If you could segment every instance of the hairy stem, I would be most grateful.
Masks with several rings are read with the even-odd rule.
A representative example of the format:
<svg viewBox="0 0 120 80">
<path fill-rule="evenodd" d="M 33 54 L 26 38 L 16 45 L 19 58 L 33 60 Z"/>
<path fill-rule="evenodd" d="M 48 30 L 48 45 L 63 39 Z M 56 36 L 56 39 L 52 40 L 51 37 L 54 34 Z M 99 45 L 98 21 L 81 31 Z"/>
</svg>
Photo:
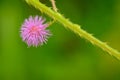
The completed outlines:
<svg viewBox="0 0 120 80">
<path fill-rule="evenodd" d="M 59 22 L 65 26 L 65 28 L 69 28 L 69 29 L 83 38 L 87 39 L 89 41 L 93 44 L 99 47 L 110 54 L 111 55 L 118 59 L 119 61 L 120 59 L 120 53 L 116 50 L 112 48 L 105 43 L 99 40 L 84 30 L 80 28 L 80 25 L 75 24 L 70 21 L 63 16 L 59 13 L 55 11 L 54 11 L 40 2 L 38 1 L 40 0 L 26 0 L 27 3 L 33 6 L 38 9 L 42 12 L 43 12 L 52 18 Z"/>
<path fill-rule="evenodd" d="M 55 0 L 50 0 L 52 4 L 53 10 L 57 12 L 58 9 L 57 8 L 55 2 Z"/>
</svg>

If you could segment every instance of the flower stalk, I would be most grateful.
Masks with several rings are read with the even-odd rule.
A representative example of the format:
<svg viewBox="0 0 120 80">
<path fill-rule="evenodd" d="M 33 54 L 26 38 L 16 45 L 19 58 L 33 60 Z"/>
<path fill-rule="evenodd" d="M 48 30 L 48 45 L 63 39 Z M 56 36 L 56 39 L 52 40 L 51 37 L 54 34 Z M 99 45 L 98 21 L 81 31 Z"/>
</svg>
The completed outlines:
<svg viewBox="0 0 120 80">
<path fill-rule="evenodd" d="M 53 10 L 57 12 L 58 9 L 57 8 L 55 2 L 55 0 L 50 0 L 52 4 Z"/>
<path fill-rule="evenodd" d="M 52 10 L 52 9 L 44 5 L 43 3 L 39 2 L 39 0 L 26 0 L 27 3 L 33 6 L 38 9 L 42 12 L 46 14 L 53 19 L 59 22 L 66 28 L 68 28 L 72 31 L 77 34 L 81 37 L 87 40 L 93 44 L 94 45 L 98 46 L 99 47 L 110 54 L 112 56 L 113 56 L 119 60 L 120 60 L 120 53 L 116 50 L 111 47 L 105 43 L 96 38 L 89 33 L 82 29 L 81 29 L 80 25 L 76 24 L 73 23 L 64 17 L 64 16 L 57 12 Z"/>
</svg>

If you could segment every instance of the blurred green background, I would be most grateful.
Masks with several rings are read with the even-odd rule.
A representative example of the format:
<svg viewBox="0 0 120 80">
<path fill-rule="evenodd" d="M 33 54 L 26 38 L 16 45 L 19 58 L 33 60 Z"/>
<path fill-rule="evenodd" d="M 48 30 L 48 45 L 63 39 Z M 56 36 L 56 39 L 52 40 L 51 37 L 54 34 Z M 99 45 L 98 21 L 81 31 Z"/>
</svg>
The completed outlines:
<svg viewBox="0 0 120 80">
<path fill-rule="evenodd" d="M 20 37 L 20 28 L 25 18 L 27 18 L 31 15 L 38 15 L 42 16 L 47 17 L 47 21 L 51 20 L 49 17 L 30 6 L 23 0 L 0 0 L 0 80 L 120 80 L 120 61 L 117 60 L 109 55 L 105 52 L 99 48 L 93 45 L 87 41 L 81 38 L 80 37 L 69 30 L 64 28 L 61 24 L 57 23 L 53 24 L 49 28 L 53 34 L 53 36 L 49 38 L 47 45 L 44 45 L 40 47 L 36 48 L 32 47 L 28 48 L 26 44 L 24 43 Z M 60 13 L 61 13 L 66 17 L 68 18 L 73 22 L 81 25 L 83 29 L 92 34 L 99 39 L 107 43 L 114 48 L 115 48 L 120 51 L 120 0 L 56 0 L 56 3 Z M 48 6 L 51 6 L 49 0 L 40 0 Z"/>
</svg>

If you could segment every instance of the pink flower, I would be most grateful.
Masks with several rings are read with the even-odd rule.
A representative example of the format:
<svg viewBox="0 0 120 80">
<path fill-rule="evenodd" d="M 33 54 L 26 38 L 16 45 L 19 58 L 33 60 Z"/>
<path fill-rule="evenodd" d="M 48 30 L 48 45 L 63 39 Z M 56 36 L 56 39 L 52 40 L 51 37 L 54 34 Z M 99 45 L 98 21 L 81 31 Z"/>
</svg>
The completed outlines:
<svg viewBox="0 0 120 80">
<path fill-rule="evenodd" d="M 30 16 L 29 19 L 26 19 L 23 24 L 21 28 L 21 34 L 22 40 L 26 43 L 28 43 L 26 44 L 30 47 L 31 46 L 35 46 L 36 47 L 40 45 L 43 45 L 44 42 L 45 44 L 47 40 L 50 35 L 51 35 L 49 30 L 46 30 L 46 29 L 48 26 L 49 25 L 45 23 L 44 25 L 45 20 L 46 19 L 44 19 L 41 17 L 36 16 L 34 17 Z"/>
</svg>

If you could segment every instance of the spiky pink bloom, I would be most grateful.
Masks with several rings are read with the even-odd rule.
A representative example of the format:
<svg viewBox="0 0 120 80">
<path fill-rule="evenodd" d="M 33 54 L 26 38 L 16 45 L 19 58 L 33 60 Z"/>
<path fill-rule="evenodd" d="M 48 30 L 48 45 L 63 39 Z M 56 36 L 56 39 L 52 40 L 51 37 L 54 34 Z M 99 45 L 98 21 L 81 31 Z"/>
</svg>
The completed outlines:
<svg viewBox="0 0 120 80">
<path fill-rule="evenodd" d="M 49 30 L 46 30 L 46 29 L 48 26 L 48 24 L 43 22 L 46 22 L 44 21 L 46 20 L 41 17 L 36 16 L 34 17 L 30 16 L 27 20 L 26 18 L 21 28 L 21 34 L 22 40 L 26 43 L 27 43 L 28 46 L 31 47 L 29 46 L 33 46 L 37 47 L 39 45 L 43 45 L 44 42 L 45 44 L 47 40 L 50 35 L 51 35 Z"/>
</svg>

